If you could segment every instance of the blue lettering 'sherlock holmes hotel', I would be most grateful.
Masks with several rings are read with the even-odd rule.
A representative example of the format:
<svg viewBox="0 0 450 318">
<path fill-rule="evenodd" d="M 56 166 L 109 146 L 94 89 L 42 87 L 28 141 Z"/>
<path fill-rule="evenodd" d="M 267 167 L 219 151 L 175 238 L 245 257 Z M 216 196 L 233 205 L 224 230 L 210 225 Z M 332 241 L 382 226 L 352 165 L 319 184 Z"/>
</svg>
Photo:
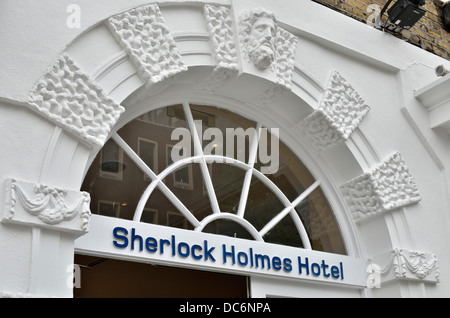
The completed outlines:
<svg viewBox="0 0 450 318">
<path fill-rule="evenodd" d="M 219 247 L 213 246 L 205 239 L 202 244 L 190 244 L 186 242 L 178 242 L 175 235 L 171 235 L 170 239 L 157 238 L 151 237 L 143 237 L 136 233 L 135 227 L 129 231 L 122 227 L 115 227 L 113 230 L 113 245 L 117 248 L 140 252 L 146 251 L 151 254 L 167 255 L 176 256 L 183 258 L 191 258 L 197 261 L 211 262 L 222 261 L 223 264 L 230 264 L 234 266 L 246 267 L 268 271 L 291 273 L 297 271 L 298 275 L 305 276 L 321 277 L 327 279 L 340 280 L 344 280 L 344 267 L 342 262 L 335 264 L 329 264 L 323 259 L 319 262 L 312 262 L 309 257 L 297 256 L 296 258 L 275 256 L 259 253 L 252 248 L 248 248 L 248 251 L 238 251 L 234 245 L 228 244 L 223 244 Z"/>
</svg>

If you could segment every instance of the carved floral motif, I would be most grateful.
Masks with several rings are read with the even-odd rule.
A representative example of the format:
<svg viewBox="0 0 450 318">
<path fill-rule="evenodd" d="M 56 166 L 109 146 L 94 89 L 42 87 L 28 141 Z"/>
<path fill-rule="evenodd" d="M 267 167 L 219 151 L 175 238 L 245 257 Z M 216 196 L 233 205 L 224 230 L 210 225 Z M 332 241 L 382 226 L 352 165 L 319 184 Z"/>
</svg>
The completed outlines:
<svg viewBox="0 0 450 318">
<path fill-rule="evenodd" d="M 439 269 L 437 263 L 437 256 L 433 254 L 422 252 L 403 249 L 395 249 L 393 252 L 393 263 L 394 271 L 397 277 L 402 278 L 406 278 L 409 273 L 413 275 L 419 279 L 424 279 L 434 271 L 434 277 L 437 282 L 439 281 Z"/>
<path fill-rule="evenodd" d="M 368 287 L 373 288 L 380 288 L 382 282 L 388 282 L 394 279 L 414 281 L 430 283 L 439 283 L 439 277 L 440 273 L 437 256 L 432 253 L 401 248 L 394 248 L 393 250 L 376 256 L 370 259 L 370 263 L 368 267 Z"/>
</svg>

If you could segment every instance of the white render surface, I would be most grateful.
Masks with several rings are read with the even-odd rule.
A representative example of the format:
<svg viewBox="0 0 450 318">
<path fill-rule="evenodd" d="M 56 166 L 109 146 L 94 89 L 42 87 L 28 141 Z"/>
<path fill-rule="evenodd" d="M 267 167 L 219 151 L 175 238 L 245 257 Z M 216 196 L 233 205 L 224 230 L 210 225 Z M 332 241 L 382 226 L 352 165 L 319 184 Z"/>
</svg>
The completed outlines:
<svg viewBox="0 0 450 318">
<path fill-rule="evenodd" d="M 10 180 L 19 180 L 30 186 L 43 184 L 54 189 L 64 189 L 76 197 L 82 196 L 80 189 L 85 172 L 97 150 L 114 131 L 144 112 L 186 100 L 223 107 L 272 127 L 280 127 L 281 137 L 323 183 L 323 189 L 333 207 L 350 256 L 376 264 L 384 270 L 380 288 L 342 289 L 337 286 L 310 285 L 310 294 L 322 297 L 450 297 L 450 254 L 447 249 L 450 238 L 450 200 L 449 187 L 450 137 L 447 130 L 449 77 L 439 78 L 434 73 L 435 67 L 442 64 L 450 70 L 450 62 L 308 0 L 260 0 L 170 1 L 118 0 L 78 1 L 81 15 L 80 28 L 67 27 L 69 1 L 0 1 L 0 150 L 0 214 L 4 216 L 9 205 L 8 189 Z M 17 224 L 0 222 L 0 297 L 72 297 L 73 290 L 66 285 L 79 233 L 63 222 L 55 226 L 28 219 Z M 238 32 L 238 21 L 244 10 L 260 8 L 273 12 L 282 34 L 296 43 L 294 52 L 289 52 L 282 79 L 273 69 L 260 70 L 243 58 Z M 170 39 L 171 49 L 155 52 L 166 57 L 170 66 L 148 70 L 152 65 L 141 63 L 147 52 L 132 50 L 133 45 L 150 41 L 134 32 L 131 44 L 125 18 L 142 6 L 149 6 L 155 13 L 165 39 Z M 361 196 L 375 184 L 387 183 L 386 191 L 398 187 L 395 164 L 415 180 L 407 185 L 413 199 L 405 199 L 401 193 L 397 197 L 398 202 L 384 202 L 382 207 L 357 222 L 342 189 L 349 189 Z M 79 78 L 73 78 L 68 82 L 63 73 L 53 67 L 61 59 L 75 63 L 88 92 L 108 112 L 107 121 L 100 120 L 104 114 L 101 110 L 89 120 L 89 114 L 74 110 L 69 122 L 64 122 L 66 99 L 77 94 L 53 94 L 49 88 L 59 80 L 70 88 Z M 326 127 L 335 127 L 332 133 L 345 132 L 345 137 L 331 138 L 326 148 L 316 152 L 301 136 L 305 122 L 311 114 L 330 114 L 322 102 L 326 96 L 343 100 L 355 100 L 355 108 L 334 109 Z M 258 276 L 252 280 L 253 296 L 306 296 L 309 284 L 298 286 L 293 282 Z M 356 94 L 347 99 L 345 93 L 330 94 L 328 84 L 334 73 Z M 388 165 L 393 153 L 401 155 L 401 165 L 395 160 L 392 174 L 384 175 L 383 166 Z M 307 123 L 310 131 L 322 134 L 321 121 Z M 34 105 L 41 98 L 50 101 L 46 110 Z M 72 125 L 80 118 L 94 126 L 85 125 L 78 129 Z M 363 176 L 374 178 L 370 182 L 348 183 Z M 210 23 L 224 23 L 223 34 L 214 29 Z M 119 35 L 113 34 L 110 22 L 121 27 Z M 47 88 L 38 85 L 47 79 Z M 57 79 L 53 84 L 48 74 Z"/>
</svg>

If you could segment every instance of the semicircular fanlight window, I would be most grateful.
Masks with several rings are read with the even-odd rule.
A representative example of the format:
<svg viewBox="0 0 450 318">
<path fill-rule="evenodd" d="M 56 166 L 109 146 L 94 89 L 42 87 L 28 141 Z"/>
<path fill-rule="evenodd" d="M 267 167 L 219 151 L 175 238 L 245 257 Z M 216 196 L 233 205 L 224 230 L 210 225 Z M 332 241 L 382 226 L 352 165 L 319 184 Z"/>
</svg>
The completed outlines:
<svg viewBox="0 0 450 318">
<path fill-rule="evenodd" d="M 220 108 L 185 103 L 151 111 L 140 116 L 126 125 L 113 135 L 94 160 L 85 178 L 82 189 L 91 194 L 91 211 L 97 214 L 166 226 L 210 233 L 341 254 L 345 254 L 345 247 L 335 217 L 321 188 L 321 181 L 315 179 L 302 162 L 279 138 L 277 129 L 266 129 L 260 124 Z"/>
</svg>

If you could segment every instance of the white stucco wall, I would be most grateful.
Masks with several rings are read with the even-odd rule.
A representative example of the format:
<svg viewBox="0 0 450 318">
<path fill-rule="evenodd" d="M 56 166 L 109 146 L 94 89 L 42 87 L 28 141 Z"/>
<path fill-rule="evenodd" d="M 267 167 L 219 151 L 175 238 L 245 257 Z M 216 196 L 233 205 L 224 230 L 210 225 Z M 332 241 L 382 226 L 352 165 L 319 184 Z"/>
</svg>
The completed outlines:
<svg viewBox="0 0 450 318">
<path fill-rule="evenodd" d="M 383 288 L 367 291 L 367 296 L 417 297 L 448 297 L 450 293 L 450 256 L 447 252 L 450 226 L 448 185 L 450 176 L 448 170 L 450 137 L 441 129 L 431 129 L 428 111 L 414 93 L 438 80 L 433 69 L 441 63 L 450 68 L 449 62 L 380 31 L 307 0 L 248 0 L 230 1 L 220 0 L 213 3 L 231 6 L 235 21 L 244 9 L 262 7 L 272 11 L 282 26 L 298 38 L 295 65 L 313 80 L 309 85 L 321 86 L 309 92 L 318 95 L 323 91 L 331 73 L 337 70 L 364 99 L 371 110 L 347 143 L 318 155 L 323 169 L 335 188 L 376 166 L 395 152 L 401 153 L 419 189 L 421 201 L 350 225 L 356 232 L 361 257 L 371 258 L 397 248 L 436 254 L 439 262 L 439 283 L 426 283 L 419 279 L 403 280 L 394 279 Z M 0 2 L 0 150 L 0 211 L 5 205 L 6 197 L 4 179 L 14 178 L 32 183 L 41 183 L 77 191 L 81 185 L 83 174 L 93 149 L 65 131 L 61 132 L 54 124 L 26 106 L 28 96 L 34 85 L 50 68 L 63 52 L 68 52 L 86 73 L 92 76 L 105 61 L 123 50 L 101 23 L 113 15 L 150 2 L 142 1 L 103 0 L 99 1 L 76 1 L 81 9 L 81 28 L 68 29 L 66 8 L 72 1 L 7 1 Z M 0 292 L 6 295 L 30 295 L 71 296 L 71 291 L 65 287 L 66 272 L 73 250 L 73 240 L 78 234 L 62 234 L 20 225 L 0 224 Z M 201 29 L 205 26 L 198 11 L 184 6 L 183 1 L 159 1 L 170 31 Z M 297 98 L 283 98 L 273 100 L 282 104 L 283 110 L 266 110 L 253 114 L 257 117 L 274 111 L 274 120 L 292 126 L 318 106 L 319 100 L 311 99 L 297 107 Z M 220 88 L 216 93 L 231 98 L 233 94 L 245 100 L 250 92 L 234 90 L 243 83 L 242 80 Z M 110 93 L 118 104 L 143 83 L 137 76 L 123 90 Z M 67 262 L 44 263 L 59 256 L 46 248 L 57 243 Z M 188 64 L 201 63 L 193 57 Z M 134 112 L 126 110 L 125 118 Z M 244 68 L 244 76 L 252 72 Z M 100 85 L 108 85 L 107 78 Z"/>
</svg>

